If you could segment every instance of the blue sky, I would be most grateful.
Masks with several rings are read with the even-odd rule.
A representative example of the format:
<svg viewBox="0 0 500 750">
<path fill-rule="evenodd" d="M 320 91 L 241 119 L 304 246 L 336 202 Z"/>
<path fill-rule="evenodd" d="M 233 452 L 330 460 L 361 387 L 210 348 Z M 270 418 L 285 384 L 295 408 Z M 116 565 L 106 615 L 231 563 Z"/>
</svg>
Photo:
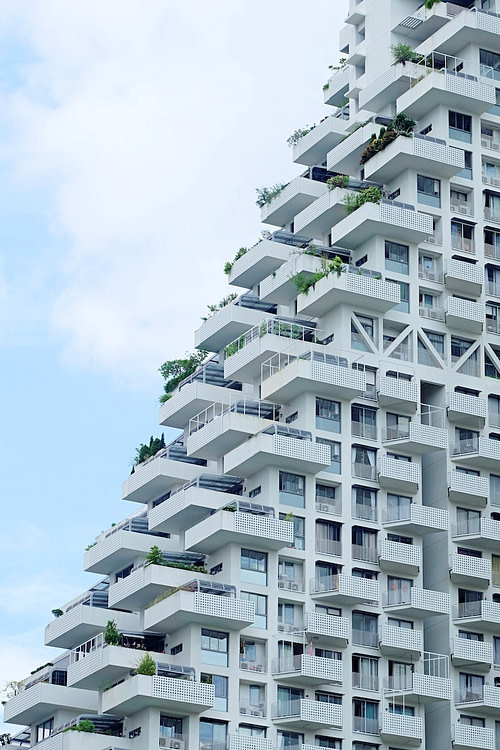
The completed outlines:
<svg viewBox="0 0 500 750">
<path fill-rule="evenodd" d="M 160 363 L 192 349 L 193 334 L 207 306 L 230 292 L 222 268 L 241 245 L 253 244 L 261 232 L 254 188 L 288 180 L 301 170 L 292 164 L 285 138 L 298 127 L 317 121 L 329 111 L 322 103 L 322 86 L 329 76 L 328 65 L 337 61 L 337 36 L 348 0 L 316 0 L 308 4 L 278 0 L 220 0 L 215 4 L 197 0 L 182 5 L 168 0 L 90 0 L 80 4 L 65 0 L 25 0 L 0 7 L 0 286 L 1 423 L 3 540 L 0 549 L 0 684 L 23 677 L 57 652 L 42 647 L 44 626 L 51 618 L 50 611 L 87 589 L 98 577 L 82 573 L 83 550 L 99 532 L 136 509 L 121 500 L 121 482 L 128 475 L 136 447 L 161 431 L 157 426 Z"/>
</svg>

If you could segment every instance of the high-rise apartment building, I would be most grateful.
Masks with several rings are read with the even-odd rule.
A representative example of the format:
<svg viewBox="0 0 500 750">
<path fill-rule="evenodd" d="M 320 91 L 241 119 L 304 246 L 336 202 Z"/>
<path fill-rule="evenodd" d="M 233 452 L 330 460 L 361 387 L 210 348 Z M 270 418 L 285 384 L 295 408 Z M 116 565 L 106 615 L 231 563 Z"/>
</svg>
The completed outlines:
<svg viewBox="0 0 500 750">
<path fill-rule="evenodd" d="M 412 746 L 435 750 L 499 750 L 500 744 L 500 0 L 426 0 L 351 0 L 339 47 L 345 58 L 323 91 L 334 112 L 309 131 L 294 134 L 293 160 L 305 170 L 285 187 L 277 186 L 262 195 L 262 220 L 272 231 L 230 265 L 229 282 L 244 292 L 212 315 L 195 333 L 195 345 L 211 355 L 178 386 L 160 410 L 160 424 L 181 430 L 176 440 L 139 466 L 123 485 L 123 499 L 140 504 L 140 510 L 99 536 L 85 554 L 85 569 L 102 577 L 94 587 L 63 607 L 46 629 L 45 643 L 68 651 L 34 674 L 4 708 L 7 722 L 30 725 L 12 742 L 45 750 L 316 750 L 401 750 Z"/>
</svg>

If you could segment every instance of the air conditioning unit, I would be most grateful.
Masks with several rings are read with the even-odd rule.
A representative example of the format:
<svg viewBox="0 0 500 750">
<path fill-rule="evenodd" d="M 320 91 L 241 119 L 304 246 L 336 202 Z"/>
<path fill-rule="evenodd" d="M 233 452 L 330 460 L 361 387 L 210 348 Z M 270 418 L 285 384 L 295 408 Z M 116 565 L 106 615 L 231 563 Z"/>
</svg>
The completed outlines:
<svg viewBox="0 0 500 750">
<path fill-rule="evenodd" d="M 320 511 L 323 512 L 329 512 L 329 505 L 325 504 L 321 504 L 320 507 Z"/>
<path fill-rule="evenodd" d="M 240 665 L 240 669 L 247 670 L 248 670 L 249 666 L 247 662 L 241 662 Z"/>
<path fill-rule="evenodd" d="M 240 714 L 245 714 L 247 713 L 247 709 L 243 707 L 240 707 Z"/>
<path fill-rule="evenodd" d="M 159 747 L 165 748 L 169 748 L 172 750 L 185 750 L 185 741 L 166 737 L 159 737 Z"/>
<path fill-rule="evenodd" d="M 295 591 L 299 591 L 299 584 L 297 583 L 291 583 L 290 586 L 290 590 Z"/>
</svg>

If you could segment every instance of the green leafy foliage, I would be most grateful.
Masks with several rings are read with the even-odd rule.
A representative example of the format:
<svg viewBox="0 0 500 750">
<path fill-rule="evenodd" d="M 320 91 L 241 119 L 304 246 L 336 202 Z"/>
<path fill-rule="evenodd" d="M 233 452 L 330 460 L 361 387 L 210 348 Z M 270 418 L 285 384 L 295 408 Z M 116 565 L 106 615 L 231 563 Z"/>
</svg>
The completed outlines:
<svg viewBox="0 0 500 750">
<path fill-rule="evenodd" d="M 248 248 L 244 247 L 240 247 L 235 256 L 231 262 L 230 261 L 226 262 L 223 269 L 225 274 L 229 275 L 236 261 L 240 259 L 244 255 L 248 252 Z"/>
<path fill-rule="evenodd" d="M 238 297 L 237 293 L 231 293 L 223 298 L 215 305 L 207 305 L 209 313 L 207 316 L 203 316 L 201 319 L 205 322 L 213 315 L 217 312 L 222 309 L 233 301 Z"/>
<path fill-rule="evenodd" d="M 314 289 L 319 280 L 328 276 L 332 273 L 336 273 L 338 277 L 344 271 L 344 264 L 339 256 L 335 256 L 332 261 L 325 259 L 322 260 L 322 265 L 312 276 L 307 276 L 301 272 L 300 272 L 291 278 L 299 293 L 308 294 L 310 288 Z"/>
<path fill-rule="evenodd" d="M 316 126 L 316 123 L 311 126 L 306 125 L 305 128 L 300 128 L 294 131 L 291 136 L 287 140 L 287 145 L 290 147 L 297 145 L 303 137 L 313 130 Z"/>
<path fill-rule="evenodd" d="M 394 62 L 395 63 L 418 62 L 420 58 L 413 50 L 411 46 L 402 42 L 394 44 L 390 47 Z"/>
<path fill-rule="evenodd" d="M 41 670 L 45 668 L 53 666 L 53 664 L 52 662 L 48 662 L 44 664 L 31 671 L 30 674 L 32 675 Z"/>
<path fill-rule="evenodd" d="M 150 676 L 154 676 L 156 673 L 156 663 L 148 652 L 143 657 L 139 664 L 137 668 L 137 674 Z"/>
<path fill-rule="evenodd" d="M 436 4 L 441 2 L 441 0 L 425 0 L 425 2 L 424 4 L 426 9 L 432 9 L 432 7 Z"/>
<path fill-rule="evenodd" d="M 345 68 L 347 64 L 347 57 L 342 57 L 344 58 L 340 58 L 337 64 L 338 65 L 329 65 L 328 68 L 333 71 L 336 72 L 341 70 Z"/>
<path fill-rule="evenodd" d="M 328 189 L 332 190 L 336 188 L 348 188 L 350 179 L 348 175 L 335 175 L 335 176 L 328 178 L 326 182 Z"/>
<path fill-rule="evenodd" d="M 50 611 L 52 612 L 53 616 L 57 618 L 63 615 L 64 613 L 62 609 L 57 608 Z"/>
<path fill-rule="evenodd" d="M 160 450 L 166 447 L 163 432 L 160 438 L 153 438 L 153 436 L 150 437 L 149 445 L 141 444 L 139 448 L 136 451 L 135 462 L 135 466 L 143 462 L 147 459 L 153 457 Z"/>
<path fill-rule="evenodd" d="M 163 565 L 163 553 L 157 545 L 153 545 L 148 553 L 146 557 L 145 564 L 147 566 L 152 564 L 157 565 Z"/>
<path fill-rule="evenodd" d="M 363 152 L 360 159 L 360 164 L 363 165 L 377 153 L 383 150 L 399 136 L 412 137 L 414 129 L 416 125 L 416 121 L 402 112 L 397 115 L 393 120 L 388 123 L 386 127 L 382 127 L 378 136 L 373 134 L 369 143 Z"/>
<path fill-rule="evenodd" d="M 375 203 L 379 203 L 382 198 L 382 193 L 377 187 L 371 187 L 357 192 L 350 192 L 344 197 L 344 202 L 346 213 L 349 215 L 358 209 L 367 202 Z"/>
<path fill-rule="evenodd" d="M 275 197 L 279 195 L 282 190 L 286 187 L 288 183 L 285 184 L 281 183 L 277 183 L 269 188 L 263 187 L 256 189 L 257 195 L 257 199 L 256 204 L 260 209 L 265 205 L 270 203 Z"/>
<path fill-rule="evenodd" d="M 95 733 L 95 727 L 94 723 L 90 720 L 86 719 L 81 719 L 78 724 L 68 727 L 62 731 L 74 731 L 90 733 Z"/>
<path fill-rule="evenodd" d="M 183 380 L 193 374 L 207 356 L 208 352 L 204 350 L 200 350 L 186 355 L 185 359 L 178 359 L 166 362 L 159 367 L 159 372 L 165 380 L 164 389 L 164 393 L 160 398 L 160 403 L 164 403 L 170 398 L 177 387 Z"/>
<path fill-rule="evenodd" d="M 117 646 L 120 645 L 121 637 L 114 620 L 108 620 L 105 631 L 104 636 L 104 640 L 107 645 L 113 645 Z"/>
</svg>

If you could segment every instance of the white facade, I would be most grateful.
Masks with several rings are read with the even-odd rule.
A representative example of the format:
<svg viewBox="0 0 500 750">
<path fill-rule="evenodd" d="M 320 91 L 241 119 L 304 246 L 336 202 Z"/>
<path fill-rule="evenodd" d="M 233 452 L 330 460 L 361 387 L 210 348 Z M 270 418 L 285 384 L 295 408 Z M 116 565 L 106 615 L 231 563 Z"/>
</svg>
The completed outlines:
<svg viewBox="0 0 500 750">
<path fill-rule="evenodd" d="M 5 707 L 5 721 L 30 726 L 14 743 L 49 750 L 145 750 L 164 746 L 178 750 L 250 750 L 295 749 L 392 750 L 418 746 L 433 750 L 500 750 L 500 0 L 456 0 L 423 7 L 415 0 L 350 0 L 349 13 L 339 46 L 347 62 L 329 80 L 323 95 L 334 112 L 296 142 L 292 158 L 307 169 L 263 206 L 261 220 L 274 231 L 233 263 L 228 282 L 243 290 L 241 296 L 208 319 L 195 333 L 195 345 L 210 350 L 210 359 L 179 387 L 160 411 L 160 424 L 183 430 L 176 441 L 143 464 L 123 484 L 123 498 L 142 504 L 137 512 L 98 537 L 85 556 L 85 568 L 107 578 L 68 604 L 46 630 L 46 644 L 68 649 L 55 665 L 42 668 Z M 398 113 L 415 121 L 407 134 L 383 138 Z M 62 730 L 84 717 L 94 721 L 94 734 Z M 136 672 L 146 650 L 158 665 L 153 676 Z M 144 564 L 152 545 L 159 547 L 164 565 Z M 106 645 L 103 633 L 113 619 L 121 637 Z M 402 60 L 394 62 L 391 46 L 403 43 Z M 360 203 L 348 214 L 345 201 Z"/>
</svg>

